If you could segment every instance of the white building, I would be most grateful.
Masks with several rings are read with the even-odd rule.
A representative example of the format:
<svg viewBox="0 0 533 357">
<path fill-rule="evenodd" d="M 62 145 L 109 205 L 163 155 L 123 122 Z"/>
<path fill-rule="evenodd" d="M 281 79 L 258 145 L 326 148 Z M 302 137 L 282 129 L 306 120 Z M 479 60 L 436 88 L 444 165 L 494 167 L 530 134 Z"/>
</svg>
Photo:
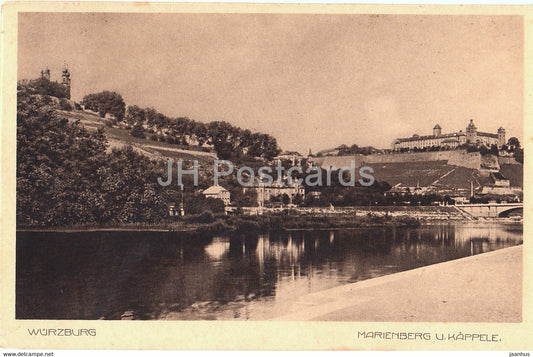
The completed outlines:
<svg viewBox="0 0 533 357">
<path fill-rule="evenodd" d="M 412 137 L 395 139 L 392 146 L 392 150 L 408 149 L 412 149 L 416 148 L 420 149 L 428 147 L 444 147 L 452 149 L 460 145 L 466 144 L 479 145 L 483 144 L 488 147 L 492 145 L 497 145 L 500 149 L 505 143 L 505 129 L 501 127 L 498 130 L 496 134 L 477 131 L 477 127 L 474 125 L 473 120 L 471 120 L 464 132 L 462 130 L 454 133 L 442 134 L 441 127 L 437 124 L 433 129 L 433 134 L 431 135 L 420 136 L 415 133 Z"/>
<path fill-rule="evenodd" d="M 263 207 L 265 202 L 270 200 L 273 197 L 280 196 L 284 194 L 287 194 L 291 200 L 297 195 L 304 196 L 305 194 L 305 189 L 303 185 L 291 184 L 288 182 L 281 182 L 276 181 L 269 185 L 268 185 L 259 181 L 255 183 L 252 186 L 243 188 L 243 194 L 248 190 L 252 189 L 257 192 L 257 201 L 259 206 Z"/>
<path fill-rule="evenodd" d="M 230 204 L 230 193 L 228 190 L 221 186 L 215 185 L 217 186 L 212 186 L 208 188 L 202 192 L 203 194 L 206 198 L 210 198 L 221 199 L 224 203 L 226 206 Z"/>
</svg>

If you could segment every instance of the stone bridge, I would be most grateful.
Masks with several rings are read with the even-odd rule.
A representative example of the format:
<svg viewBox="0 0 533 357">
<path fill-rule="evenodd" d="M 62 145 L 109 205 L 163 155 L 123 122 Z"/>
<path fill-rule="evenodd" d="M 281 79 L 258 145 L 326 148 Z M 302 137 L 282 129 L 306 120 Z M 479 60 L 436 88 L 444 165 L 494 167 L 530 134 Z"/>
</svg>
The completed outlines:
<svg viewBox="0 0 533 357">
<path fill-rule="evenodd" d="M 507 217 L 512 212 L 523 211 L 523 203 L 490 203 L 488 204 L 460 204 L 455 206 L 455 207 L 468 215 L 476 218 L 485 217 L 495 218 L 496 217 Z"/>
</svg>

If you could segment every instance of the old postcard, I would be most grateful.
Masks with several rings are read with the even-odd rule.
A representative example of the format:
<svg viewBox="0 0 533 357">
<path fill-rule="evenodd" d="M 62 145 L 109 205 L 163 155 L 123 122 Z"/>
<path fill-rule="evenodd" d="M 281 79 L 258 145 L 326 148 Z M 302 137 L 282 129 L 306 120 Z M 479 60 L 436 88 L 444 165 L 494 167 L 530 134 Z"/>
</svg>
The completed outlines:
<svg viewBox="0 0 533 357">
<path fill-rule="evenodd" d="M 473 350 L 525 351 L 533 349 L 531 245 L 526 233 L 531 219 L 529 160 L 531 103 L 532 7 L 480 6 L 425 6 L 102 3 L 7 3 L 2 10 L 2 118 L 1 305 L 0 348 L 106 349 Z"/>
</svg>

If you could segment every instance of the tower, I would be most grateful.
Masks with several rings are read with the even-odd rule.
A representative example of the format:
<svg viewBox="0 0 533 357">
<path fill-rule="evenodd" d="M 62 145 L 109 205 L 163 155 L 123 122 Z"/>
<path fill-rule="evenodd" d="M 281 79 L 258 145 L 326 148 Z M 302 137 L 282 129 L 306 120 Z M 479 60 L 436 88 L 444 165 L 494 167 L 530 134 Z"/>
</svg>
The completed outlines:
<svg viewBox="0 0 533 357">
<path fill-rule="evenodd" d="M 498 148 L 500 148 L 506 144 L 505 138 L 506 134 L 505 129 L 502 127 L 500 127 L 497 132 L 498 140 Z"/>
<path fill-rule="evenodd" d="M 476 143 L 477 135 L 477 129 L 473 122 L 473 119 L 471 119 L 469 124 L 466 129 L 466 139 L 467 143 L 475 144 Z"/>
<path fill-rule="evenodd" d="M 50 71 L 47 66 L 46 68 L 41 71 L 41 78 L 45 79 L 49 81 L 50 81 Z"/>
<path fill-rule="evenodd" d="M 433 129 L 433 136 L 440 136 L 441 134 L 441 128 L 439 124 L 436 124 L 434 128 Z"/>
<path fill-rule="evenodd" d="M 67 99 L 70 99 L 71 95 L 71 84 L 70 73 L 69 73 L 67 64 L 65 63 L 63 68 L 62 75 L 62 85 L 66 86 L 67 90 Z"/>
</svg>

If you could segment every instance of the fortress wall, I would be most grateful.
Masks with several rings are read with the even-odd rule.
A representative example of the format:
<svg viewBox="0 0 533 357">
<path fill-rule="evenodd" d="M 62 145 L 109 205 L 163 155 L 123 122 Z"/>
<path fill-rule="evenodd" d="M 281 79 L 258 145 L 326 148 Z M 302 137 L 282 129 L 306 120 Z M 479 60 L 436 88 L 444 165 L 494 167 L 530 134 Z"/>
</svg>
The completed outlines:
<svg viewBox="0 0 533 357">
<path fill-rule="evenodd" d="M 392 163 L 416 162 L 433 161 L 444 161 L 448 160 L 450 155 L 451 151 L 438 151 L 434 152 L 405 153 L 385 154 L 374 154 L 365 156 L 364 162 L 369 164 Z"/>
<path fill-rule="evenodd" d="M 509 165 L 521 165 L 512 157 L 498 157 L 498 161 L 500 165 L 508 164 Z"/>
<path fill-rule="evenodd" d="M 338 168 L 350 166 L 352 160 L 354 160 L 357 167 L 364 165 L 395 163 L 424 162 L 435 161 L 447 161 L 447 164 L 457 166 L 473 169 L 480 169 L 481 165 L 481 155 L 477 152 L 468 153 L 466 150 L 454 150 L 452 151 L 422 152 L 418 153 L 373 154 L 365 156 L 361 155 L 337 156 L 329 156 L 325 157 L 319 166 L 325 169 L 332 166 Z"/>
<path fill-rule="evenodd" d="M 455 151 L 450 151 L 450 156 L 448 162 L 449 165 L 453 165 L 463 167 L 474 169 L 480 169 L 481 165 L 481 156 L 479 152 L 470 152 L 470 153 L 465 150 L 457 150 Z"/>
<path fill-rule="evenodd" d="M 321 168 L 326 169 L 330 167 L 334 167 L 338 168 L 349 167 L 351 166 L 351 160 L 355 161 L 355 167 L 357 168 L 363 165 L 364 159 L 364 155 L 349 155 L 347 156 L 326 156 L 320 166 Z"/>
</svg>

